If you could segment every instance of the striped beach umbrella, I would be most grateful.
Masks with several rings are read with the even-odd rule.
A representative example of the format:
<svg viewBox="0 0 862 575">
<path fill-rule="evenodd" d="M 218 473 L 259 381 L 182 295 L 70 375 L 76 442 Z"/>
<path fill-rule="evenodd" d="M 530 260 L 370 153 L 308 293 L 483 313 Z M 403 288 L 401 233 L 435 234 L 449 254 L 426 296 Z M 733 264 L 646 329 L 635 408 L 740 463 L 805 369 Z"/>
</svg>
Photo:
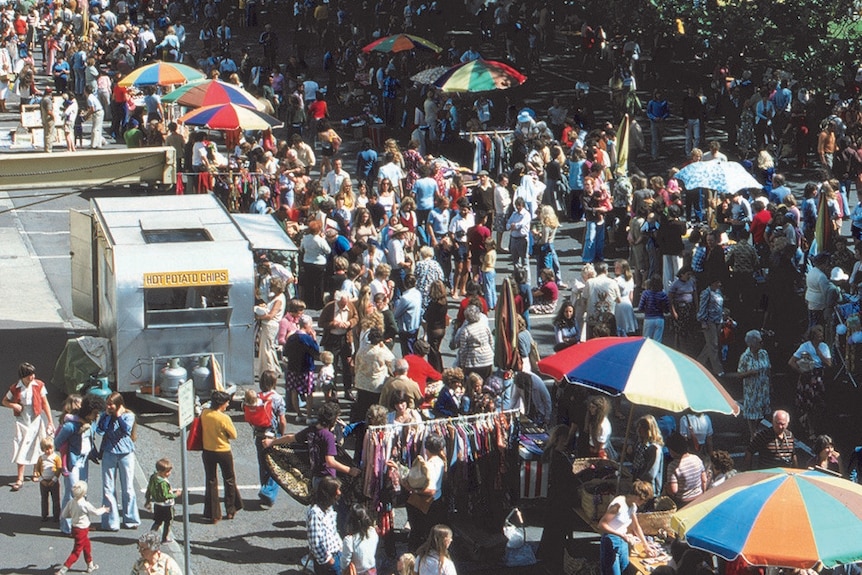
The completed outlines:
<svg viewBox="0 0 862 575">
<path fill-rule="evenodd" d="M 240 87 L 229 83 L 216 80 L 200 80 L 202 81 L 190 82 L 161 97 L 163 103 L 176 103 L 180 105 L 193 108 L 230 103 L 263 111 L 264 105 L 253 96 Z"/>
<path fill-rule="evenodd" d="M 432 51 L 438 53 L 442 51 L 441 47 L 428 40 L 418 36 L 402 33 L 381 38 L 370 43 L 361 49 L 367 53 L 372 51 L 386 53 L 393 53 L 412 50 L 416 49 Z"/>
<path fill-rule="evenodd" d="M 709 490 L 672 516 L 671 527 L 690 545 L 730 560 L 740 557 L 750 564 L 794 568 L 828 568 L 862 561 L 862 486 L 825 471 L 776 468 L 742 473 L 728 479 L 718 487 Z"/>
<path fill-rule="evenodd" d="M 265 113 L 251 108 L 234 104 L 223 104 L 219 105 L 208 106 L 190 111 L 176 121 L 181 124 L 204 127 L 216 130 L 260 130 L 279 127 L 284 124 L 280 120 Z"/>
<path fill-rule="evenodd" d="M 177 63 L 159 61 L 143 66 L 132 71 L 120 81 L 119 85 L 126 87 L 133 86 L 168 86 L 182 84 L 191 81 L 205 78 L 205 73 L 189 66 Z"/>
<path fill-rule="evenodd" d="M 435 86 L 446 92 L 479 92 L 505 89 L 523 84 L 527 77 L 512 67 L 501 62 L 479 59 L 454 66 L 444 73 L 434 82 Z"/>
</svg>

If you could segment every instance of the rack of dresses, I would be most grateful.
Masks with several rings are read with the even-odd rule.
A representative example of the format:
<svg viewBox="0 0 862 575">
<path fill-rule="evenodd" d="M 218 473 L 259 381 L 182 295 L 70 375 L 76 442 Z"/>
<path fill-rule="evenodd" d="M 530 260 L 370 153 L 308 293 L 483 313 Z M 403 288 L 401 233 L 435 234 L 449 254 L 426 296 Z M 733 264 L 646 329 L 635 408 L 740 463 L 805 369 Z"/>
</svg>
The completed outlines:
<svg viewBox="0 0 862 575">
<path fill-rule="evenodd" d="M 469 142 L 473 145 L 472 164 L 472 173 L 477 173 L 482 170 L 486 170 L 495 178 L 510 168 L 510 162 L 512 147 L 514 140 L 514 130 L 493 130 L 489 131 L 460 132 L 460 138 Z"/>
<path fill-rule="evenodd" d="M 446 441 L 447 473 L 446 480 L 450 496 L 448 503 L 450 512 L 464 512 L 472 516 L 505 516 L 503 492 L 518 484 L 518 463 L 517 454 L 520 424 L 518 410 L 509 410 L 402 424 L 398 423 L 368 427 L 363 446 L 364 493 L 370 500 L 370 506 L 381 516 L 388 515 L 398 500 L 398 478 L 391 475 L 396 472 L 386 463 L 393 461 L 403 468 L 409 468 L 418 454 L 425 456 L 424 441 L 431 433 L 441 435 Z M 500 509 L 491 509 L 498 504 Z"/>
</svg>

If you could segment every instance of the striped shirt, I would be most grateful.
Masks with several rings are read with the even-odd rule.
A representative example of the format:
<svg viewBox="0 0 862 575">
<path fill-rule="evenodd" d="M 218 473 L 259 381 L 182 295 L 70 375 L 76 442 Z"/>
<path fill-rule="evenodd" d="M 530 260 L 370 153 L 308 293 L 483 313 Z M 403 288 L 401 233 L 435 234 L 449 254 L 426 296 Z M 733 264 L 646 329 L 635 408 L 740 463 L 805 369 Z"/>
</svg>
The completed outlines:
<svg viewBox="0 0 862 575">
<path fill-rule="evenodd" d="M 705 469 L 702 460 L 696 455 L 686 453 L 678 460 L 671 463 L 667 471 L 669 485 L 677 485 L 677 492 L 673 497 L 679 505 L 689 502 L 703 493 L 703 489 L 701 480 L 701 476 Z"/>
<path fill-rule="evenodd" d="M 791 431 L 787 430 L 784 431 L 783 437 L 776 436 L 774 430 L 772 427 L 763 429 L 754 435 L 748 448 L 748 452 L 752 454 L 759 453 L 760 459 L 760 468 L 789 467 L 793 466 L 793 459 L 795 452 L 795 440 Z"/>
</svg>

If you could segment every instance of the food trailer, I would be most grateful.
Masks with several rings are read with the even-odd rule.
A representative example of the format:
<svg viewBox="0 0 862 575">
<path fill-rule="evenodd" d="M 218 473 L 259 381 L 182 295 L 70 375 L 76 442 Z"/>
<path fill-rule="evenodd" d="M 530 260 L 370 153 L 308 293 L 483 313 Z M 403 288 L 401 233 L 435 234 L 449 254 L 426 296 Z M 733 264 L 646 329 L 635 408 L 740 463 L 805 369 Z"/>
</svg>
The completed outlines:
<svg viewBox="0 0 862 575">
<path fill-rule="evenodd" d="M 160 381 L 179 367 L 191 374 L 201 357 L 213 358 L 224 386 L 253 384 L 255 267 L 252 249 L 270 247 L 254 245 L 241 226 L 214 195 L 197 195 L 120 198 L 110 197 L 92 199 L 90 213 L 71 212 L 73 310 L 75 315 L 96 325 L 99 335 L 110 340 L 115 368 L 113 388 L 121 392 L 135 392 L 147 399 L 170 405 L 175 394 L 157 392 Z M 277 236 L 278 224 L 267 215 L 268 222 L 258 220 L 252 232 L 260 244 L 262 229 L 281 242 L 275 249 L 296 249 L 286 235 Z"/>
</svg>

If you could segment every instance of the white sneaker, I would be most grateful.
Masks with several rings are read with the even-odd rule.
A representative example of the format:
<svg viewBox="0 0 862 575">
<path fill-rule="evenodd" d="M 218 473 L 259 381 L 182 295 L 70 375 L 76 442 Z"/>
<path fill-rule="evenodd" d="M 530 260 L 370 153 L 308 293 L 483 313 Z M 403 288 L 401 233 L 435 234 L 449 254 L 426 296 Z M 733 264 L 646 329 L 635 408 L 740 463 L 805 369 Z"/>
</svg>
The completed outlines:
<svg viewBox="0 0 862 575">
<path fill-rule="evenodd" d="M 99 569 L 99 566 L 93 562 L 90 562 L 87 566 L 86 573 L 90 573 L 94 572 Z"/>
<path fill-rule="evenodd" d="M 68 568 L 64 565 L 63 564 L 55 573 L 55 575 L 64 575 L 68 572 Z"/>
</svg>

